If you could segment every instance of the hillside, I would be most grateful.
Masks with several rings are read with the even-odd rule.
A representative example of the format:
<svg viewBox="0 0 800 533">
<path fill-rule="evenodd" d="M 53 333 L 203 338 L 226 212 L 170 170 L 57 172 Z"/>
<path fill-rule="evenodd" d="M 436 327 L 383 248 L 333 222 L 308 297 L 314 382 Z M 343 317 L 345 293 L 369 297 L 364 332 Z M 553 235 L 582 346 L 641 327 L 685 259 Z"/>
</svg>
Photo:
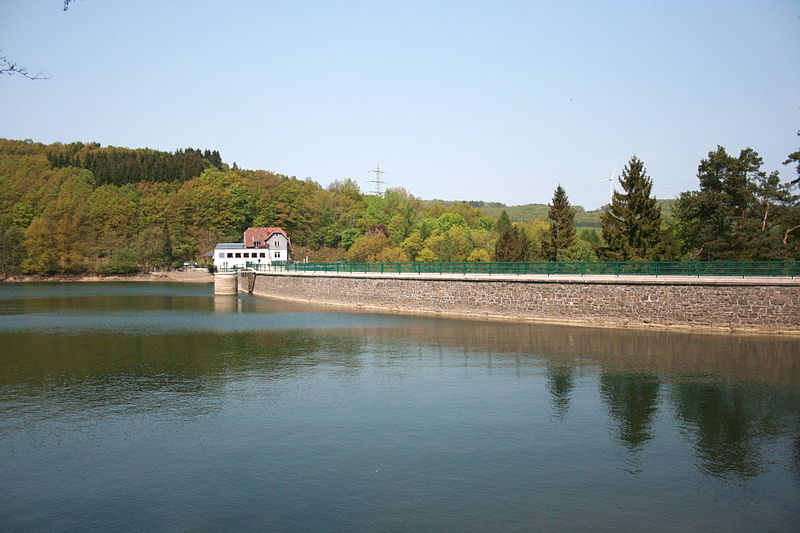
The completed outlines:
<svg viewBox="0 0 800 533">
<path fill-rule="evenodd" d="M 216 150 L 181 149 L 174 152 L 101 146 L 96 143 L 48 144 L 0 139 L 0 277 L 19 271 L 32 274 L 78 273 L 85 272 L 115 274 L 151 269 L 198 260 L 218 242 L 241 240 L 242 231 L 251 226 L 279 226 L 288 232 L 299 258 L 360 261 L 446 261 L 489 260 L 494 257 L 497 236 L 494 217 L 466 204 L 448 206 L 422 201 L 399 189 L 380 196 L 363 195 L 354 181 L 345 179 L 324 187 L 317 183 L 262 170 L 229 169 Z"/>
<path fill-rule="evenodd" d="M 499 202 L 467 201 L 454 201 L 434 200 L 430 202 L 451 206 L 462 204 L 466 204 L 476 208 L 495 219 L 505 210 L 512 222 L 527 223 L 537 219 L 547 221 L 549 206 L 542 204 L 529 204 L 509 206 Z M 575 215 L 574 223 L 577 228 L 601 228 L 600 217 L 606 207 L 595 210 L 587 211 L 581 206 L 572 205 Z M 662 216 L 665 222 L 672 220 L 672 206 L 676 200 L 656 200 L 661 207 Z"/>
<path fill-rule="evenodd" d="M 96 143 L 48 144 L 0 139 L 0 279 L 13 273 L 44 274 L 95 273 L 120 274 L 197 261 L 218 242 L 240 241 L 247 226 L 279 226 L 289 233 L 296 258 L 331 261 L 434 262 L 541 260 L 547 257 L 542 244 L 549 238 L 548 206 L 539 204 L 507 206 L 497 202 L 421 200 L 401 189 L 390 190 L 380 196 L 363 194 L 355 182 L 346 178 L 324 187 L 318 183 L 263 170 L 246 170 L 226 165 L 218 151 L 187 148 L 172 152 L 101 146 Z M 788 237 L 796 222 L 797 199 L 781 188 L 753 195 L 762 185 L 752 183 L 741 193 L 751 202 L 736 239 L 720 241 L 715 257 L 748 258 L 780 258 L 797 256 L 798 246 Z M 599 232 L 601 210 L 588 211 L 574 205 L 577 239 L 557 252 L 559 260 L 596 260 L 598 256 L 612 257 Z M 689 246 L 679 241 L 672 227 L 661 228 L 661 247 L 653 249 L 652 257 L 671 258 L 705 249 L 715 233 L 695 238 L 694 228 L 708 219 L 707 215 L 683 220 L 681 239 L 707 239 Z M 670 220 L 676 200 L 660 200 L 663 219 Z M 718 208 L 712 201 L 700 206 Z M 763 204 L 770 207 L 765 218 Z M 499 217 L 504 210 L 510 220 Z"/>
</svg>

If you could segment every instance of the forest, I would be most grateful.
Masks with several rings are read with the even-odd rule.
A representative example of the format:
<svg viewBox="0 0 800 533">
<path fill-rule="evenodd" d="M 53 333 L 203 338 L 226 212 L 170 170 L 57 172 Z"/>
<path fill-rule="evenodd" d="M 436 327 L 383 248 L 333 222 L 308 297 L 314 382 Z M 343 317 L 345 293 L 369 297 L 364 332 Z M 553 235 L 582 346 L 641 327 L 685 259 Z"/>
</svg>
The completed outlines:
<svg viewBox="0 0 800 533">
<path fill-rule="evenodd" d="M 217 150 L 187 148 L 169 152 L 76 142 L 67 144 L 0 139 L 0 279 L 17 274 L 121 274 L 181 266 L 185 261 L 198 262 L 219 242 L 239 242 L 247 226 L 279 226 L 291 235 L 293 259 L 314 261 L 391 262 L 674 260 L 800 260 L 800 151 L 788 155 L 785 165 L 795 165 L 798 178 L 783 183 L 777 170 L 764 171 L 761 156 L 748 147 L 735 156 L 719 145 L 698 163 L 698 188 L 669 201 L 655 199 L 644 162 L 632 155 L 620 179 L 611 203 L 596 213 L 569 204 L 568 192 L 558 185 L 549 205 L 505 206 L 494 202 L 422 200 L 402 189 L 391 189 L 380 195 L 364 194 L 353 180 L 344 178 L 325 187 L 309 179 L 303 180 L 263 170 L 248 170 L 226 164 Z"/>
</svg>

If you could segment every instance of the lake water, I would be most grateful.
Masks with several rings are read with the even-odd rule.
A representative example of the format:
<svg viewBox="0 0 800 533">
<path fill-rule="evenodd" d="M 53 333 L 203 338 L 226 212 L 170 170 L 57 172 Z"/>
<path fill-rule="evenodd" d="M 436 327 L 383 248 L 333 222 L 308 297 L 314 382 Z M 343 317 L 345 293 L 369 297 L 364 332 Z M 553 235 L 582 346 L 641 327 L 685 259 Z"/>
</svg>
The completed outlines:
<svg viewBox="0 0 800 533">
<path fill-rule="evenodd" d="M 370 313 L 295 304 L 249 296 L 213 297 L 211 285 L 129 284 L 0 284 L 0 530 L 5 532 L 182 531 L 797 531 L 800 526 L 800 338 L 587 328 Z"/>
</svg>

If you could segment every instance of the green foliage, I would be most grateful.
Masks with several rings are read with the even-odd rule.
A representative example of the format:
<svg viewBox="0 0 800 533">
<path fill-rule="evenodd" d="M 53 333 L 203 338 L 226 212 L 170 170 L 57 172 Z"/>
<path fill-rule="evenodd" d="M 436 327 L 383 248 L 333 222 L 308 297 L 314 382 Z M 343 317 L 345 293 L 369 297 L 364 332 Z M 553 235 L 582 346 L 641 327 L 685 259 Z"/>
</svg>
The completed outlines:
<svg viewBox="0 0 800 533">
<path fill-rule="evenodd" d="M 90 173 L 84 170 L 68 172 L 58 178 L 64 178 L 52 190 L 40 214 L 32 220 L 25 232 L 25 245 L 27 256 L 22 265 L 25 271 L 37 274 L 84 272 L 87 268 L 85 260 L 95 237 L 91 229 L 88 200 L 92 191 L 93 179 Z"/>
<path fill-rule="evenodd" d="M 13 224 L 20 228 L 27 228 L 30 224 L 37 213 L 33 204 L 30 200 L 28 200 L 17 205 L 14 211 Z"/>
<path fill-rule="evenodd" d="M 387 263 L 408 262 L 409 258 L 401 248 L 389 246 L 377 254 L 375 258 L 375 262 Z"/>
<path fill-rule="evenodd" d="M 130 247 L 125 247 L 115 252 L 110 258 L 107 263 L 100 265 L 97 269 L 99 273 L 106 275 L 121 275 L 130 274 L 138 271 L 136 252 Z"/>
<path fill-rule="evenodd" d="M 512 224 L 507 212 L 503 210 L 495 224 L 494 229 L 498 234 L 502 234 L 506 232 L 512 228 Z"/>
<path fill-rule="evenodd" d="M 564 189 L 560 185 L 556 188 L 548 214 L 550 222 L 549 228 L 541 244 L 542 252 L 547 261 L 559 261 L 564 260 L 564 253 L 575 243 L 576 235 L 576 230 L 574 226 L 574 214 Z"/>
<path fill-rule="evenodd" d="M 493 229 L 494 224 L 492 218 L 487 216 L 481 216 L 473 225 L 473 229 L 480 230 L 489 231 Z"/>
<path fill-rule="evenodd" d="M 342 246 L 345 251 L 350 249 L 353 243 L 361 236 L 361 232 L 359 230 L 352 228 L 346 230 L 342 233 L 340 241 Z"/>
<path fill-rule="evenodd" d="M 486 249 L 480 249 L 474 249 L 470 254 L 467 259 L 467 261 L 472 262 L 491 262 L 491 257 L 489 253 Z"/>
<path fill-rule="evenodd" d="M 799 150 L 789 154 L 786 159 L 783 163 L 784 165 L 795 164 L 796 168 L 797 178 L 789 183 L 796 185 L 800 185 L 800 148 Z M 798 131 L 796 135 L 800 136 L 800 131 Z"/>
<path fill-rule="evenodd" d="M 576 240 L 570 247 L 562 251 L 559 256 L 559 261 L 597 261 L 598 257 L 593 246 L 588 242 L 581 240 Z"/>
<path fill-rule="evenodd" d="M 0 280 L 18 272 L 23 256 L 23 249 L 22 244 L 24 237 L 23 229 L 13 223 L 8 217 L 0 218 Z"/>
<path fill-rule="evenodd" d="M 231 240 L 241 240 L 243 231 L 253 224 L 256 213 L 256 198 L 243 178 L 236 173 L 207 170 L 198 177 L 183 184 L 172 198 L 171 214 L 169 218 L 188 227 L 200 227 L 207 228 Z"/>
<path fill-rule="evenodd" d="M 391 219 L 388 225 L 388 230 L 393 242 L 398 244 L 405 240 L 412 232 L 417 215 L 413 208 L 409 203 L 398 207 L 398 210 Z"/>
<path fill-rule="evenodd" d="M 425 242 L 420 233 L 415 231 L 406 239 L 400 244 L 410 261 L 416 261 L 419 254 L 425 246 Z"/>
<path fill-rule="evenodd" d="M 699 248 L 703 258 L 790 258 L 799 256 L 800 234 L 797 198 L 775 173 L 762 173 L 751 153 L 740 164 L 717 154 L 701 168 L 701 190 L 684 194 L 678 216 L 662 228 L 633 217 L 639 228 L 656 227 L 655 231 L 640 230 L 638 239 L 604 242 L 597 230 L 601 213 L 570 206 L 565 194 L 555 195 L 552 205 L 505 206 L 501 203 L 422 201 L 398 188 L 376 197 L 362 194 L 354 180 L 342 179 L 324 188 L 314 182 L 260 170 L 228 169 L 217 152 L 188 149 L 172 153 L 99 146 L 95 143 L 45 144 L 0 139 L 0 265 L 5 273 L 20 271 L 42 274 L 87 271 L 107 273 L 156 268 L 198 259 L 218 242 L 239 242 L 248 226 L 280 226 L 289 233 L 293 247 L 305 256 L 355 260 L 408 261 L 515 261 L 536 259 L 593 260 L 598 249 L 624 244 L 617 253 L 647 258 L 693 257 Z M 625 172 L 634 193 L 620 193 L 608 215 L 654 202 L 649 196 L 649 178 L 633 166 Z M 569 212 L 574 226 L 583 227 L 577 236 L 569 228 Z M 657 201 L 665 214 L 670 201 Z M 374 235 L 368 231 L 377 226 L 382 230 Z M 645 245 L 654 235 L 656 244 Z M 643 184 L 632 179 L 643 176 Z"/>
<path fill-rule="evenodd" d="M 658 253 L 661 227 L 661 210 L 655 199 L 651 198 L 652 182 L 646 172 L 643 162 L 634 155 L 623 170 L 620 182 L 623 192 L 614 192 L 610 209 L 601 216 L 603 239 L 606 244 L 603 250 L 603 256 L 610 260 L 657 260 L 661 258 Z"/>
<path fill-rule="evenodd" d="M 444 213 L 436 219 L 436 230 L 441 233 L 446 233 L 453 227 L 467 227 L 468 225 L 464 217 L 456 213 Z"/>
<path fill-rule="evenodd" d="M 179 223 L 174 225 L 170 231 L 171 239 L 171 256 L 178 259 L 179 262 L 188 261 L 193 261 L 200 253 L 197 241 L 193 238 L 185 225 Z"/>
<path fill-rule="evenodd" d="M 730 156 L 723 147 L 717 147 L 698 166 L 700 190 L 682 193 L 674 207 L 675 229 L 686 257 L 713 260 L 727 259 L 754 260 L 800 259 L 800 239 L 791 238 L 791 229 L 800 219 L 800 205 L 791 183 L 781 184 L 777 171 L 769 174 L 761 170 L 762 158 L 751 148 L 742 149 L 738 157 Z"/>
<path fill-rule="evenodd" d="M 520 228 L 512 226 L 503 231 L 498 237 L 495 247 L 494 260 L 501 262 L 518 262 L 530 260 L 530 242 L 524 231 Z"/>
<path fill-rule="evenodd" d="M 461 262 L 466 261 L 473 249 L 473 245 L 469 229 L 458 225 L 453 225 L 448 230 L 441 233 L 441 238 L 438 242 L 438 245 L 433 248 L 440 260 L 446 262 Z"/>
<path fill-rule="evenodd" d="M 167 181 L 186 181 L 197 176 L 206 169 L 213 167 L 221 171 L 224 166 L 218 151 L 201 150 L 189 148 L 172 153 L 146 149 L 131 150 L 126 148 L 109 147 L 103 148 L 96 144 L 88 145 L 81 143 L 74 143 L 59 150 L 55 148 L 47 151 L 47 158 L 52 168 L 78 167 L 90 170 L 95 177 L 98 185 L 108 184 L 119 185 L 129 183 Z"/>
<path fill-rule="evenodd" d="M 594 246 L 594 247 L 598 247 L 602 245 L 602 240 L 601 233 L 597 229 L 593 228 L 583 228 L 578 232 L 577 237 L 578 239 L 586 242 Z"/>
<path fill-rule="evenodd" d="M 360 237 L 354 241 L 345 255 L 348 262 L 377 262 L 380 253 L 390 246 L 391 242 L 389 238 L 383 232 Z"/>
<path fill-rule="evenodd" d="M 491 217 L 499 217 L 502 211 L 506 211 L 511 222 L 522 222 L 527 223 L 535 219 L 546 220 L 549 212 L 549 206 L 542 204 L 529 204 L 513 206 L 505 206 L 504 204 L 492 203 L 487 203 L 479 209 Z M 575 226 L 579 228 L 584 227 L 600 227 L 600 217 L 602 210 L 585 211 L 581 206 L 572 206 L 575 215 L 574 222 Z"/>
</svg>

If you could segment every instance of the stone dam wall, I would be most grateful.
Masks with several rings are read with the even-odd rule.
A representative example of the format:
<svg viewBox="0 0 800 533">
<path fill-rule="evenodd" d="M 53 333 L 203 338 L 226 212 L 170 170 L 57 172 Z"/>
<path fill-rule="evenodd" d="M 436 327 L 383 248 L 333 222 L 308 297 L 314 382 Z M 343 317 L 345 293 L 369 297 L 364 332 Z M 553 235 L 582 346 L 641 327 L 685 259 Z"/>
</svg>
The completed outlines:
<svg viewBox="0 0 800 533">
<path fill-rule="evenodd" d="M 495 277 L 479 279 L 456 276 L 371 275 L 286 273 L 240 273 L 239 290 L 257 295 L 319 303 L 409 312 L 435 313 L 595 325 L 680 327 L 760 332 L 779 332 L 800 333 L 800 280 L 760 280 L 687 278 L 676 280 L 656 278 L 620 279 L 606 276 L 602 279 L 572 278 Z"/>
</svg>

